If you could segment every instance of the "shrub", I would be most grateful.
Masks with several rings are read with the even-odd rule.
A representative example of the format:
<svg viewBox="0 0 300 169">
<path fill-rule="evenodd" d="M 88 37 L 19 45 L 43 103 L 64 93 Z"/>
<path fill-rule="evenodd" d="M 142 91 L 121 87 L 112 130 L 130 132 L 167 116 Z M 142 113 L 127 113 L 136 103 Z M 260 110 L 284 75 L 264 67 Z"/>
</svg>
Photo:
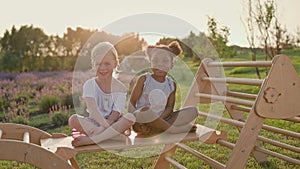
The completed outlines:
<svg viewBox="0 0 300 169">
<path fill-rule="evenodd" d="M 67 125 L 68 123 L 69 115 L 67 113 L 63 112 L 55 112 L 52 117 L 51 120 L 52 118 L 52 123 L 57 126 Z"/>
<path fill-rule="evenodd" d="M 29 122 L 28 118 L 25 117 L 21 115 L 19 116 L 17 116 L 13 118 L 8 122 L 13 123 L 28 125 L 29 123 Z"/>
<path fill-rule="evenodd" d="M 26 94 L 20 94 L 16 96 L 14 100 L 18 103 L 27 103 L 29 99 L 29 96 Z"/>
<path fill-rule="evenodd" d="M 80 102 L 81 93 L 77 92 L 76 93 L 70 94 L 65 97 L 63 101 L 63 105 L 72 107 L 79 107 L 81 103 L 80 104 L 81 100 Z"/>
<path fill-rule="evenodd" d="M 45 112 L 49 112 L 49 111 L 53 106 L 61 104 L 60 103 L 60 99 L 56 96 L 45 96 L 40 100 L 39 104 L 39 107 L 40 111 Z"/>
</svg>

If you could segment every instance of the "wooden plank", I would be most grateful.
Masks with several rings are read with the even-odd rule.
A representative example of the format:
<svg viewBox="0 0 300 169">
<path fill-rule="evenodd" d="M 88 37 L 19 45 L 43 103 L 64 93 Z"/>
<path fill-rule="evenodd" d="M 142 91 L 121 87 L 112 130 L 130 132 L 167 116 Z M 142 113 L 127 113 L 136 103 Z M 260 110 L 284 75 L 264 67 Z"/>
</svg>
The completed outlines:
<svg viewBox="0 0 300 169">
<path fill-rule="evenodd" d="M 226 164 L 226 168 L 231 169 L 243 169 L 246 163 L 248 158 L 254 147 L 256 143 L 258 135 L 262 127 L 264 120 L 264 118 L 258 116 L 252 111 L 251 111 L 243 128 L 235 146 L 229 159 Z"/>
<path fill-rule="evenodd" d="M 41 139 L 41 146 L 53 152 L 56 152 L 58 147 L 61 147 L 73 149 L 80 153 L 99 151 L 102 151 L 107 149 L 112 150 L 131 148 L 138 147 L 148 146 L 156 144 L 156 145 L 163 144 L 167 144 L 179 142 L 195 141 L 200 139 L 207 143 L 214 142 L 219 138 L 226 139 L 226 133 L 214 130 L 201 125 L 197 124 L 197 128 L 196 133 L 182 133 L 174 134 L 164 133 L 154 136 L 146 138 L 135 138 L 134 145 L 129 145 L 124 142 L 119 141 L 111 140 L 104 141 L 97 145 L 92 145 L 77 147 L 75 148 L 71 145 L 72 137 L 54 138 Z"/>
<path fill-rule="evenodd" d="M 163 149 L 158 158 L 155 164 L 155 165 L 154 169 L 167 169 L 171 166 L 170 165 L 169 161 L 166 160 L 166 157 L 171 157 L 175 152 L 176 148 L 175 144 L 166 144 Z"/>
<path fill-rule="evenodd" d="M 0 138 L 5 139 L 18 140 L 22 141 L 23 139 L 24 133 L 27 132 L 30 134 L 30 142 L 35 144 L 40 145 L 40 139 L 44 138 L 48 138 L 53 137 L 48 133 L 46 132 L 36 128 L 30 126 L 18 124 L 10 123 L 0 123 L 0 128 L 2 131 L 2 137 Z"/>
<path fill-rule="evenodd" d="M 47 169 L 69 169 L 73 168 L 63 159 L 51 152 L 35 144 L 30 143 L 26 143 L 22 141 L 13 140 L 1 139 L 0 142 L 0 159 L 3 160 L 9 160 L 21 162 L 30 164 L 40 168 Z"/>
<path fill-rule="evenodd" d="M 300 98 L 300 79 L 296 71 L 290 61 L 288 57 L 284 55 L 278 55 L 273 60 L 273 65 L 261 89 L 256 102 L 255 107 L 255 111 L 259 116 L 267 118 L 283 119 L 295 117 L 300 115 L 300 106 L 299 102 Z"/>
</svg>

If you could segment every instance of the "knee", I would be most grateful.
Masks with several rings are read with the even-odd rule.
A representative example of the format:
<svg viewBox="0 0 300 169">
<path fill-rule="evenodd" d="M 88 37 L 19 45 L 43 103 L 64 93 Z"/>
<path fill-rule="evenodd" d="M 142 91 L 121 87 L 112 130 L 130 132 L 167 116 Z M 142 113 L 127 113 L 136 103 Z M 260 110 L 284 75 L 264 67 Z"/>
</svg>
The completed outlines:
<svg viewBox="0 0 300 169">
<path fill-rule="evenodd" d="M 196 107 L 190 106 L 192 107 L 187 107 L 186 109 L 189 113 L 189 115 L 195 118 L 198 116 L 198 109 Z"/>
<path fill-rule="evenodd" d="M 124 117 L 128 122 L 129 123 L 131 124 L 129 125 L 133 125 L 135 123 L 136 119 L 136 117 L 131 113 L 127 113 L 129 114 L 124 115 Z"/>
<path fill-rule="evenodd" d="M 77 126 L 77 125 L 79 121 L 78 120 L 78 116 L 75 114 L 74 114 L 71 116 L 70 117 L 68 121 L 69 126 L 73 127 Z"/>
</svg>

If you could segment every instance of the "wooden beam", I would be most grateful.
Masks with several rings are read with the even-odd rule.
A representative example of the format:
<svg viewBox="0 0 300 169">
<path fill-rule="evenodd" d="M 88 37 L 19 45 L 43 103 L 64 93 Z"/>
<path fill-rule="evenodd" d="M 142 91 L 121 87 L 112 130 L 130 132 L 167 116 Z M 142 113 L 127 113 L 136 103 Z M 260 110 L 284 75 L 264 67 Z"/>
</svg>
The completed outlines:
<svg viewBox="0 0 300 169">
<path fill-rule="evenodd" d="M 246 61 L 244 62 L 209 62 L 207 65 L 211 67 L 222 67 L 220 66 L 227 67 L 268 67 L 272 66 L 272 62 L 270 61 Z"/>
<path fill-rule="evenodd" d="M 201 159 L 212 166 L 216 168 L 223 169 L 225 168 L 225 165 L 205 155 L 185 145 L 180 143 L 178 143 L 177 146 L 186 151 L 192 154 Z"/>
</svg>

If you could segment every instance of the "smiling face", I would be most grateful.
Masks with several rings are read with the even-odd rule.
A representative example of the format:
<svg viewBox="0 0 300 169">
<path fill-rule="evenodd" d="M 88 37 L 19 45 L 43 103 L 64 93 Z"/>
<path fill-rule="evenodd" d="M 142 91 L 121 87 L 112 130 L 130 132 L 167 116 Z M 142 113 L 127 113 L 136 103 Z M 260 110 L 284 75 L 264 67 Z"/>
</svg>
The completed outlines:
<svg viewBox="0 0 300 169">
<path fill-rule="evenodd" d="M 95 65 L 96 75 L 99 79 L 107 79 L 112 77 L 113 72 L 117 66 L 118 64 L 116 58 L 112 52 L 109 52 L 103 57 L 100 56 L 98 60 Z"/>
<path fill-rule="evenodd" d="M 173 60 L 171 56 L 170 55 L 171 53 L 166 51 L 160 50 L 151 55 L 150 60 L 151 68 L 154 74 L 154 75 L 161 76 L 166 76 L 167 74 L 173 66 Z"/>
</svg>

